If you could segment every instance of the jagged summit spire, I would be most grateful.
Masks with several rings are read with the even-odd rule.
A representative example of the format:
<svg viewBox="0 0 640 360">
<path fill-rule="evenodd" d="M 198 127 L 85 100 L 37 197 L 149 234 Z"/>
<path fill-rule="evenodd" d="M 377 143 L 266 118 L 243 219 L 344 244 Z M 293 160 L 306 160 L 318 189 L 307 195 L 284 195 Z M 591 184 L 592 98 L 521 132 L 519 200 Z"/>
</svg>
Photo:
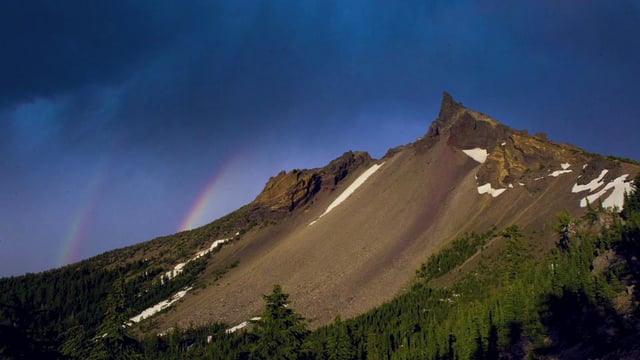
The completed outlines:
<svg viewBox="0 0 640 360">
<path fill-rule="evenodd" d="M 464 107 L 460 103 L 456 102 L 453 98 L 446 90 L 443 94 L 440 111 L 437 119 L 441 122 L 446 123 L 455 113 L 455 112 Z"/>
</svg>

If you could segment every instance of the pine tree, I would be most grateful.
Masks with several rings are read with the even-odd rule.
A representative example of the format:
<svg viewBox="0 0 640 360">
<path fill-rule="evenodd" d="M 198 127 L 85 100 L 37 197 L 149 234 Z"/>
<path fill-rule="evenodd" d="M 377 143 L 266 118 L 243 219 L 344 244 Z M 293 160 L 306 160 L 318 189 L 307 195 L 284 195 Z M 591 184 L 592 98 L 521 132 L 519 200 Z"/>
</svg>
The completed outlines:
<svg viewBox="0 0 640 360">
<path fill-rule="evenodd" d="M 138 358 L 138 343 L 127 335 L 127 322 L 125 300 L 124 280 L 120 279 L 113 284 L 113 291 L 107 296 L 107 308 L 104 320 L 98 328 L 96 338 L 92 339 L 95 343 L 88 358 L 92 360 L 107 359 L 133 359 Z"/>
<path fill-rule="evenodd" d="M 261 320 L 257 322 L 254 332 L 258 338 L 252 352 L 251 357 L 254 359 L 296 359 L 300 352 L 304 339 L 308 332 L 299 315 L 297 314 L 289 307 L 288 294 L 283 293 L 280 285 L 274 285 L 271 295 L 264 295 L 264 299 L 266 303 L 264 312 L 262 314 Z"/>
<path fill-rule="evenodd" d="M 90 349 L 88 347 L 90 346 L 89 339 L 84 326 L 80 325 L 76 325 L 66 331 L 63 336 L 66 340 L 60 348 L 60 352 L 67 357 L 74 359 L 84 359 L 88 357 L 90 353 Z"/>
<path fill-rule="evenodd" d="M 640 213 L 640 191 L 637 190 L 640 188 L 640 173 L 634 179 L 633 184 L 633 188 L 632 192 L 625 194 L 624 209 L 622 213 L 625 219 L 629 220 L 633 217 L 630 215 L 634 213 L 636 214 Z"/>
<path fill-rule="evenodd" d="M 354 350 L 347 329 L 346 325 L 341 319 L 340 315 L 337 315 L 334 322 L 333 330 L 329 336 L 327 344 L 327 358 L 330 360 L 348 360 L 354 358 Z"/>
</svg>

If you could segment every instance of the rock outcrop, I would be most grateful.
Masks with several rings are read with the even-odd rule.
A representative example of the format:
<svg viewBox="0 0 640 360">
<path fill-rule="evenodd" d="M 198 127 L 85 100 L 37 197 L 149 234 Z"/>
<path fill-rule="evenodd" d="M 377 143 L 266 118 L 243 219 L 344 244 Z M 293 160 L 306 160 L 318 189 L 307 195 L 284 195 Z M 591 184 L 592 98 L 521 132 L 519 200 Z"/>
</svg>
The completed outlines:
<svg viewBox="0 0 640 360">
<path fill-rule="evenodd" d="M 551 170 L 560 170 L 560 163 L 573 164 L 584 164 L 592 159 L 582 150 L 572 145 L 553 143 L 541 135 L 532 136 L 526 131 L 519 131 L 503 125 L 494 119 L 482 113 L 466 108 L 460 103 L 455 101 L 451 95 L 444 92 L 441 107 L 438 118 L 432 123 L 424 140 L 427 147 L 431 147 L 435 142 L 443 140 L 450 146 L 463 150 L 478 148 L 483 149 L 489 154 L 486 160 L 477 172 L 478 182 L 482 184 L 490 183 L 494 188 L 504 188 L 516 182 L 526 182 L 546 175 Z"/>
<path fill-rule="evenodd" d="M 332 189 L 353 171 L 370 164 L 372 160 L 369 154 L 365 152 L 355 152 L 349 151 L 331 162 L 324 168 L 305 170 L 296 169 L 289 172 L 282 171 L 276 176 L 270 178 L 262 191 L 254 201 L 255 205 L 277 212 L 290 211 L 310 202 L 319 191 Z"/>
</svg>

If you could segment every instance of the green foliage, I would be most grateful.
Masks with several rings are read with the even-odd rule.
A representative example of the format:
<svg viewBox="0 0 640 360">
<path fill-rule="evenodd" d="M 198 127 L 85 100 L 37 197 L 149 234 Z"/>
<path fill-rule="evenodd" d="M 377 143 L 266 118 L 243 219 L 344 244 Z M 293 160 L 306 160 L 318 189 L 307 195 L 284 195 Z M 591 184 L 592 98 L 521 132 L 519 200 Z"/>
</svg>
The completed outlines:
<svg viewBox="0 0 640 360">
<path fill-rule="evenodd" d="M 326 350 L 326 358 L 329 360 L 347 360 L 352 359 L 354 355 L 354 351 L 352 343 L 348 333 L 348 330 L 345 323 L 341 319 L 341 318 L 338 314 L 334 320 L 334 331 L 328 336 Z"/>
<path fill-rule="evenodd" d="M 70 359 L 85 359 L 89 357 L 91 350 L 88 346 L 91 341 L 83 325 L 77 325 L 67 330 L 63 335 L 66 340 L 60 348 L 61 354 Z"/>
<path fill-rule="evenodd" d="M 639 221 L 638 216 L 640 213 L 640 191 L 637 191 L 638 187 L 640 187 L 640 173 L 634 178 L 633 183 L 634 191 L 630 193 L 625 195 L 625 200 L 624 209 L 622 213 L 623 217 L 627 220 L 637 223 Z"/>
<path fill-rule="evenodd" d="M 129 313 L 138 313 L 151 306 L 170 297 L 177 292 L 186 287 L 194 284 L 206 268 L 207 263 L 211 256 L 211 253 L 189 262 L 184 267 L 181 273 L 169 280 L 162 275 L 162 281 L 157 281 L 157 274 L 150 275 L 146 272 L 126 284 L 126 298 L 130 308 Z"/>
<path fill-rule="evenodd" d="M 91 347 L 87 359 L 93 360 L 112 359 L 129 359 L 138 358 L 137 342 L 128 335 L 127 331 L 128 327 L 126 324 L 128 321 L 126 314 L 124 279 L 115 282 L 112 290 L 107 297 L 107 309 L 103 321 L 98 328 L 96 336 L 92 341 Z"/>
<path fill-rule="evenodd" d="M 357 359 L 415 359 L 419 358 L 462 359 L 496 359 L 506 357 L 524 358 L 527 353 L 541 355 L 550 354 L 566 346 L 574 346 L 576 338 L 587 337 L 599 346 L 588 351 L 597 355 L 612 349 L 616 338 L 604 336 L 593 340 L 595 332 L 601 333 L 607 325 L 614 334 L 623 331 L 624 325 L 611 325 L 602 317 L 603 312 L 615 318 L 612 302 L 622 288 L 616 283 L 617 275 L 592 273 L 591 267 L 597 252 L 598 237 L 578 234 L 569 239 L 571 251 L 556 250 L 540 261 L 535 261 L 521 231 L 517 226 L 512 226 L 499 233 L 505 240 L 503 251 L 493 258 L 482 260 L 477 271 L 467 275 L 447 289 L 433 289 L 419 283 L 408 292 L 366 314 L 343 323 L 338 321 L 309 335 L 307 348 L 323 348 L 324 352 L 316 351 L 316 359 L 325 358 L 331 341 L 345 324 Z M 559 335 L 550 347 L 543 342 L 551 333 Z M 612 230 L 609 236 L 620 239 L 622 233 Z M 566 216 L 560 216 L 559 223 L 572 223 Z M 575 321 L 574 335 L 567 333 Z"/>
<path fill-rule="evenodd" d="M 447 273 L 456 267 L 462 264 L 473 255 L 493 237 L 495 233 L 495 229 L 490 229 L 489 231 L 479 234 L 474 233 L 466 234 L 462 237 L 455 240 L 447 247 L 438 253 L 430 257 L 426 263 L 421 265 L 420 269 L 417 272 L 418 277 L 428 280 L 439 277 Z"/>
<path fill-rule="evenodd" d="M 141 340 L 140 345 L 145 359 L 218 359 L 223 360 L 248 359 L 250 348 L 256 338 L 248 333 L 232 334 L 226 333 L 224 324 L 217 323 L 209 325 L 182 329 L 177 327 L 163 336 L 149 335 Z"/>
<path fill-rule="evenodd" d="M 622 162 L 636 165 L 640 165 L 640 162 L 630 158 L 609 155 L 605 157 L 609 160 L 612 160 L 618 162 Z"/>
<path fill-rule="evenodd" d="M 254 332 L 258 339 L 253 347 L 251 355 L 251 359 L 296 359 L 299 355 L 301 351 L 303 341 L 308 332 L 299 315 L 293 312 L 293 310 L 289 307 L 288 294 L 283 293 L 280 285 L 274 285 L 272 293 L 268 295 L 264 295 L 264 299 L 266 303 L 265 308 L 261 318 L 256 324 Z"/>
<path fill-rule="evenodd" d="M 115 283 L 130 273 L 140 271 L 147 265 L 143 262 L 134 262 L 115 269 L 107 270 L 92 267 L 88 261 L 73 266 L 69 266 L 39 274 L 29 274 L 22 276 L 0 279 L 0 304 L 6 304 L 15 318 L 14 323 L 30 338 L 40 343 L 43 351 L 57 351 L 66 340 L 62 335 L 69 329 L 81 324 L 83 325 L 88 337 L 93 337 L 97 327 L 102 321 L 107 308 L 106 298 L 112 290 Z"/>
</svg>

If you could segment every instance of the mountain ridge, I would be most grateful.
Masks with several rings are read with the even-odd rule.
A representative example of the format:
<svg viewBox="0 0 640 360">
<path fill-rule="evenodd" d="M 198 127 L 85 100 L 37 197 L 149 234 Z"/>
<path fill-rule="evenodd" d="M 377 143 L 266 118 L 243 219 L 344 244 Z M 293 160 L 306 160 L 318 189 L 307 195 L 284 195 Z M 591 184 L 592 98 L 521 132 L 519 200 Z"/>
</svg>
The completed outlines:
<svg viewBox="0 0 640 360">
<path fill-rule="evenodd" d="M 262 192 L 256 199 L 270 198 L 287 199 L 284 224 L 276 224 L 270 232 L 250 231 L 243 246 L 223 248 L 218 256 L 229 260 L 246 258 L 253 268 L 251 272 L 235 271 L 226 278 L 230 283 L 237 282 L 244 285 L 223 287 L 222 295 L 200 295 L 201 301 L 185 302 L 184 309 L 208 308 L 204 311 L 232 324 L 253 317 L 259 306 L 259 293 L 268 291 L 268 283 L 282 283 L 290 289 L 297 305 L 316 327 L 330 321 L 337 312 L 351 317 L 389 298 L 411 281 L 413 271 L 428 255 L 465 231 L 481 230 L 497 224 L 520 223 L 527 229 L 545 230 L 548 219 L 566 208 L 575 214 L 580 213 L 580 197 L 568 190 L 580 181 L 575 175 L 589 179 L 603 167 L 611 168 L 603 182 L 609 183 L 624 172 L 631 172 L 636 166 L 593 156 L 574 146 L 551 143 L 542 137 L 511 129 L 483 114 L 466 108 L 445 93 L 439 115 L 421 140 L 391 150 L 379 161 L 362 162 L 344 181 L 351 182 L 371 164 L 382 164 L 380 170 L 369 179 L 343 204 L 311 228 L 306 226 L 317 219 L 344 187 L 336 186 L 335 191 L 305 192 L 298 202 L 299 187 L 282 187 L 278 196 L 265 196 Z M 268 193 L 279 178 L 313 179 L 313 172 L 295 170 L 272 178 L 264 188 Z M 486 161 L 479 163 L 462 151 L 481 148 L 487 152 Z M 203 302 L 230 304 L 236 299 L 232 310 L 224 313 L 206 306 Z M 387 207 L 402 215 L 382 216 L 367 208 L 381 209 Z M 180 310 L 169 317 L 164 324 L 180 321 Z M 351 257 L 339 256 L 328 244 L 343 247 L 342 251 Z M 320 304 L 317 298 L 335 298 L 333 305 Z M 481 193 L 486 185 L 498 196 L 488 196 Z M 429 170 L 438 170 L 436 179 L 429 178 Z M 295 182 L 307 190 L 310 181 Z M 207 316 L 203 314 L 191 317 L 191 322 Z M 345 236 L 327 229 L 343 229 Z M 327 286 L 334 278 L 339 279 L 335 285 Z M 315 252 L 315 259 L 308 258 L 310 252 Z M 324 270 L 332 276 L 320 275 Z M 425 207 L 430 201 L 435 205 Z"/>
<path fill-rule="evenodd" d="M 121 274 L 126 279 L 127 295 L 137 311 L 180 293 L 180 297 L 165 311 L 151 315 L 134 325 L 135 332 L 150 334 L 164 333 L 175 326 L 185 327 L 220 322 L 233 326 L 259 316 L 262 306 L 262 297 L 274 283 L 280 284 L 290 292 L 294 307 L 302 314 L 313 329 L 329 324 L 335 316 L 354 317 L 391 300 L 411 287 L 415 280 L 415 271 L 430 257 L 467 233 L 480 233 L 492 228 L 502 230 L 516 223 L 527 236 L 534 253 L 543 254 L 557 246 L 552 240 L 555 231 L 549 222 L 562 210 L 577 218 L 599 202 L 620 210 L 625 193 L 632 189 L 631 180 L 640 170 L 637 164 L 591 154 L 573 145 L 552 143 L 543 134 L 533 135 L 508 127 L 482 113 L 467 108 L 444 92 L 439 116 L 429 125 L 424 136 L 414 142 L 391 149 L 380 159 L 374 159 L 366 152 L 348 151 L 321 168 L 283 171 L 272 177 L 252 202 L 204 226 L 119 249 L 35 277 L 70 272 L 77 276 L 94 271 L 105 271 L 109 277 Z M 486 245 L 489 252 L 498 250 L 505 242 L 489 241 Z M 475 264 L 460 266 L 459 271 L 471 271 Z M 132 318 L 137 315 L 131 307 L 127 314 Z"/>
</svg>

